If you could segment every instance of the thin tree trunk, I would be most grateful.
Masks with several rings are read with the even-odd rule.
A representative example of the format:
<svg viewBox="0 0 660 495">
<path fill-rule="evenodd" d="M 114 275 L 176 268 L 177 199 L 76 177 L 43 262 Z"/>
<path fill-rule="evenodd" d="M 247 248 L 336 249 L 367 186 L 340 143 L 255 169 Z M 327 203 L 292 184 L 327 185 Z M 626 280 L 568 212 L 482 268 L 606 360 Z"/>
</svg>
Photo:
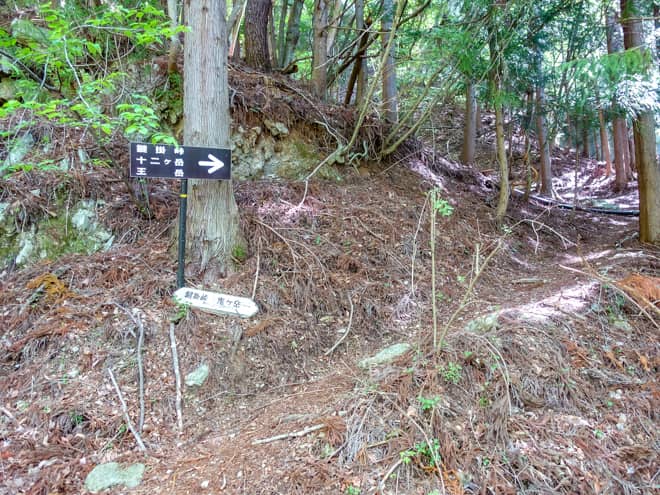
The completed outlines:
<svg viewBox="0 0 660 495">
<path fill-rule="evenodd" d="M 171 74 L 178 72 L 177 61 L 179 53 L 181 49 L 181 45 L 178 34 L 173 34 L 170 39 L 170 44 L 168 58 L 168 73 Z M 167 0 L 167 9 L 171 28 L 174 29 L 179 25 L 179 9 L 177 0 Z"/>
<path fill-rule="evenodd" d="M 586 118 L 582 118 L 582 156 L 586 158 L 590 157 L 589 138 L 589 131 L 588 122 Z"/>
<path fill-rule="evenodd" d="M 496 213 L 496 222 L 502 223 L 507 212 L 509 197 L 509 189 L 508 166 L 505 143 L 503 111 L 501 99 L 499 97 L 501 90 L 501 81 L 503 72 L 500 49 L 498 41 L 498 28 L 496 16 L 498 5 L 497 0 L 493 0 L 490 10 L 491 12 L 491 21 L 488 26 L 490 60 L 491 66 L 489 77 L 491 89 L 491 98 L 494 104 L 495 116 L 496 144 L 497 156 L 499 165 L 500 185 L 500 189 L 498 203 Z"/>
<path fill-rule="evenodd" d="M 382 86 L 383 112 L 386 120 L 393 123 L 397 122 L 398 118 L 398 108 L 396 84 L 396 79 L 395 50 L 393 45 L 389 52 L 382 71 Z M 383 51 L 388 44 L 392 31 L 394 11 L 394 5 L 393 0 L 384 0 L 382 22 L 382 41 Z"/>
<path fill-rule="evenodd" d="M 602 157 L 605 162 L 605 176 L 610 177 L 612 169 L 612 163 L 609 146 L 609 141 L 606 122 L 605 121 L 603 109 L 599 108 L 598 114 L 599 114 L 600 131 L 601 149 L 602 153 Z"/>
<path fill-rule="evenodd" d="M 364 40 L 365 48 L 357 59 L 356 64 L 359 64 L 357 80 L 356 99 L 356 106 L 360 106 L 366 93 L 367 85 L 367 72 L 366 49 L 366 44 L 368 40 L 368 31 L 371 22 L 365 22 L 364 15 L 364 0 L 356 0 L 356 27 L 359 34 L 360 32 Z"/>
<path fill-rule="evenodd" d="M 482 106 L 476 98 L 475 99 L 475 103 L 476 123 L 476 135 L 478 136 L 482 134 L 483 133 L 482 110 Z"/>
<path fill-rule="evenodd" d="M 475 88 L 473 83 L 470 80 L 466 85 L 466 98 L 465 117 L 463 139 L 461 155 L 461 162 L 465 164 L 470 164 L 474 163 L 476 144 L 476 118 L 477 116 L 476 107 Z"/>
<path fill-rule="evenodd" d="M 284 62 L 286 46 L 286 19 L 288 11 L 289 1 L 287 0 L 282 0 L 282 4 L 280 12 L 279 25 L 278 23 L 277 48 L 277 66 L 281 68 L 285 67 Z"/>
<path fill-rule="evenodd" d="M 627 140 L 625 126 L 625 120 L 621 117 L 616 117 L 613 121 L 613 135 L 614 157 L 615 176 L 614 187 L 615 192 L 621 191 L 625 188 L 627 183 L 626 179 L 625 168 L 626 159 L 625 158 L 625 151 L 627 148 Z"/>
<path fill-rule="evenodd" d="M 573 127 L 572 122 L 570 116 L 567 111 L 566 118 L 566 147 L 569 149 L 573 148 L 572 144 L 572 135 Z M 577 148 L 577 143 L 575 147 Z"/>
<path fill-rule="evenodd" d="M 615 179 L 613 186 L 614 191 L 621 191 L 625 188 L 627 183 L 626 172 L 626 166 L 628 151 L 627 129 L 625 118 L 620 115 L 616 115 L 613 119 L 613 130 L 612 134 L 613 138 Z M 606 37 L 608 54 L 612 54 L 622 50 L 622 35 L 620 27 L 616 21 L 614 12 L 611 10 L 606 11 Z M 612 107 L 615 113 L 620 111 L 616 98 L 612 98 Z"/>
<path fill-rule="evenodd" d="M 368 38 L 368 30 L 363 30 L 363 24 L 357 21 L 358 17 L 357 16 L 356 21 L 357 30 L 359 38 L 358 46 L 353 67 L 349 79 L 344 100 L 344 105 L 349 105 L 352 98 L 354 88 L 357 81 L 358 85 L 358 94 L 355 100 L 356 107 L 360 104 L 359 83 L 362 73 L 364 64 L 364 57 L 366 53 Z"/>
<path fill-rule="evenodd" d="M 327 87 L 327 37 L 328 13 L 329 8 L 328 0 L 315 0 L 313 18 L 313 39 L 312 82 L 312 88 L 315 95 L 320 99 L 325 100 Z"/>
<path fill-rule="evenodd" d="M 229 148 L 230 126 L 227 60 L 226 3 L 212 0 L 197 0 L 193 2 L 185 2 L 185 18 L 191 29 L 186 35 L 184 50 L 185 67 L 184 76 L 184 145 Z M 235 200 L 231 181 L 190 180 L 188 217 L 189 223 L 188 248 L 189 258 L 194 264 L 197 273 L 204 273 L 206 281 L 215 281 L 231 269 L 231 253 L 236 246 L 244 243 L 240 234 L 238 209 Z"/>
<path fill-rule="evenodd" d="M 284 68 L 288 67 L 294 59 L 294 54 L 298 43 L 300 30 L 300 20 L 302 11 L 304 4 L 304 0 L 294 0 L 289 16 L 287 24 L 287 28 L 285 48 L 283 57 L 282 66 Z"/>
<path fill-rule="evenodd" d="M 640 241 L 660 244 L 660 164 L 657 159 L 656 152 L 655 125 L 655 118 L 652 110 L 646 110 L 639 113 L 633 121 L 633 132 L 635 148 L 635 160 L 638 172 L 638 177 L 640 212 Z M 641 13 L 641 2 L 637 0 L 621 0 L 621 15 L 624 32 L 624 43 L 627 50 L 639 49 L 643 53 L 649 51 L 644 45 L 642 20 L 640 20 Z"/>
<path fill-rule="evenodd" d="M 536 132 L 538 140 L 539 158 L 539 171 L 541 187 L 540 188 L 540 193 L 548 196 L 552 194 L 552 177 L 551 158 L 549 140 L 546 119 L 546 101 L 544 87 L 545 79 L 543 71 L 543 53 L 537 40 L 534 43 L 534 61 L 536 76 L 536 86 L 535 90 L 536 96 Z"/>
<path fill-rule="evenodd" d="M 624 174 L 624 180 L 627 181 L 629 172 L 628 172 L 632 166 L 633 158 L 631 151 L 631 149 L 635 146 L 630 144 L 633 139 L 631 135 L 630 128 L 626 119 L 625 118 L 621 120 L 622 139 L 623 139 L 622 143 L 624 154 L 624 160 L 622 173 Z"/>
<path fill-rule="evenodd" d="M 539 151 L 539 172 L 541 185 L 540 190 L 541 194 L 550 196 L 552 193 L 552 179 L 551 158 L 546 121 L 545 120 L 545 95 L 542 86 L 536 87 L 536 127 Z"/>
<path fill-rule="evenodd" d="M 270 70 L 272 66 L 268 46 L 268 27 L 272 5 L 270 0 L 247 0 L 246 14 L 244 26 L 245 32 L 245 61 L 251 67 L 264 70 Z"/>
</svg>

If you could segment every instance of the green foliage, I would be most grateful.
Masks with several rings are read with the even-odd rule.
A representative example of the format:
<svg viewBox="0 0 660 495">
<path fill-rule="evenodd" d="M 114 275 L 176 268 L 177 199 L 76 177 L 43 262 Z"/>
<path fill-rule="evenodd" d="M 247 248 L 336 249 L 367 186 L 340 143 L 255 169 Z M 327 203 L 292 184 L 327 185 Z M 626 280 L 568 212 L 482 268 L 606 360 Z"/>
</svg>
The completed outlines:
<svg viewBox="0 0 660 495">
<path fill-rule="evenodd" d="M 462 377 L 462 368 L 460 364 L 450 361 L 446 366 L 439 369 L 439 372 L 443 378 L 446 382 L 451 383 L 455 385 L 459 383 Z"/>
<path fill-rule="evenodd" d="M 176 307 L 176 311 L 174 315 L 170 319 L 174 324 L 178 323 L 182 320 L 187 317 L 191 307 L 188 303 L 181 301 L 175 297 L 174 302 Z"/>
<path fill-rule="evenodd" d="M 417 398 L 419 402 L 423 411 L 429 411 L 433 410 L 440 401 L 440 397 L 436 396 L 432 397 L 425 397 L 421 395 Z"/>
<path fill-rule="evenodd" d="M 433 468 L 439 465 L 441 458 L 439 451 L 440 449 L 440 442 L 436 437 L 427 442 L 420 442 L 415 444 L 413 448 L 403 451 L 399 453 L 401 461 L 405 465 L 411 464 L 413 460 L 417 461 L 423 468 Z"/>
<path fill-rule="evenodd" d="M 127 66 L 124 60 L 129 53 L 146 55 L 152 50 L 165 45 L 167 39 L 182 28 L 172 30 L 169 19 L 162 10 L 145 1 L 132 9 L 116 3 L 110 8 L 91 10 L 82 7 L 75 2 L 67 3 L 63 8 L 52 8 L 50 2 L 39 5 L 33 20 L 21 19 L 14 21 L 11 33 L 0 29 L 0 47 L 5 52 L 16 79 L 14 98 L 7 101 L 0 108 L 0 118 L 5 118 L 21 112 L 21 119 L 3 135 L 11 135 L 34 124 L 38 120 L 48 120 L 52 125 L 91 129 L 102 145 L 117 133 L 124 134 L 127 138 L 169 143 L 174 143 L 174 139 L 162 130 L 160 119 L 152 99 L 146 95 L 134 95 L 121 102 L 128 76 L 122 69 Z M 115 107 L 120 114 L 114 114 Z"/>
<path fill-rule="evenodd" d="M 346 488 L 344 492 L 347 495 L 360 495 L 362 490 L 358 487 L 354 485 L 350 484 Z"/>
<path fill-rule="evenodd" d="M 241 263 L 245 262 L 247 258 L 248 254 L 246 248 L 241 244 L 236 244 L 232 249 L 232 257 L 236 262 Z"/>
</svg>

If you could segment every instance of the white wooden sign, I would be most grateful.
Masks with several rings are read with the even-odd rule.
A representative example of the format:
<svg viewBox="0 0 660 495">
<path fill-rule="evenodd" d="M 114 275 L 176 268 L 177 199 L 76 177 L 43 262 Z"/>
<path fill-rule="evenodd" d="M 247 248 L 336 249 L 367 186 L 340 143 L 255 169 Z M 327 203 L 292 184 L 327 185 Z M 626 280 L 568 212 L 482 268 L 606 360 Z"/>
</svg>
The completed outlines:
<svg viewBox="0 0 660 495">
<path fill-rule="evenodd" d="M 174 296 L 177 301 L 208 312 L 216 314 L 233 315 L 245 318 L 249 318 L 258 312 L 258 307 L 252 299 L 211 292 L 192 288 L 182 287 L 175 292 Z"/>
</svg>

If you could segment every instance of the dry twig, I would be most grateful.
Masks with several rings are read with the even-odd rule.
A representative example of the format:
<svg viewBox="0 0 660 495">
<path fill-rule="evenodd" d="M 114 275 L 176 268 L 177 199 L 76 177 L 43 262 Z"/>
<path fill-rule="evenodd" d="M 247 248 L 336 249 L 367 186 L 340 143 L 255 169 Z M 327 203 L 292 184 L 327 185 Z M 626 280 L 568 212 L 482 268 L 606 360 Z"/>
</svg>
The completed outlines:
<svg viewBox="0 0 660 495">
<path fill-rule="evenodd" d="M 170 323 L 169 335 L 170 339 L 174 374 L 175 376 L 176 395 L 175 404 L 177 420 L 177 428 L 181 434 L 183 430 L 182 409 L 182 401 L 181 380 L 176 342 L 174 329 L 175 329 L 174 323 Z"/>
<path fill-rule="evenodd" d="M 349 333 L 351 329 L 353 316 L 354 312 L 354 304 L 353 304 L 351 295 L 349 292 L 348 297 L 350 306 L 350 310 L 349 321 L 346 329 L 342 336 L 338 339 L 332 347 L 324 353 L 325 357 L 329 355 L 345 340 Z"/>
<path fill-rule="evenodd" d="M 133 424 L 128 413 L 128 409 L 120 389 L 115 378 L 111 368 L 108 368 L 108 373 L 120 401 L 121 406 L 128 428 L 131 432 L 136 440 L 138 446 L 142 451 L 146 451 L 146 448 L 138 432 L 133 425 Z"/>
</svg>

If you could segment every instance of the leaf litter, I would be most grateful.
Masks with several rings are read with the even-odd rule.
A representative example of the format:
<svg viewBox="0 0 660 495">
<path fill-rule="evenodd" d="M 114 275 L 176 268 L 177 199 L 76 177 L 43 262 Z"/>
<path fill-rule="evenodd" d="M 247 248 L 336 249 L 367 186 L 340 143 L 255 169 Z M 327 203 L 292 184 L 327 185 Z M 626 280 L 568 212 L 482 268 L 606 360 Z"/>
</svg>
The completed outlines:
<svg viewBox="0 0 660 495">
<path fill-rule="evenodd" d="M 249 322 L 190 311 L 176 327 L 182 374 L 209 365 L 209 378 L 200 390 L 184 390 L 184 434 L 178 435 L 167 328 L 178 310 L 171 298 L 175 281 L 175 257 L 168 233 L 176 214 L 174 187 L 161 180 L 150 184 L 158 214 L 148 218 L 138 212 L 112 169 L 67 178 L 74 197 L 94 196 L 107 200 L 99 216 L 119 240 L 107 253 L 73 255 L 3 272 L 0 297 L 3 357 L 0 363 L 0 493 L 80 493 L 86 476 L 97 463 L 146 463 L 144 482 L 130 493 L 340 493 L 352 485 L 367 493 L 593 493 L 652 493 L 657 487 L 658 455 L 657 411 L 659 407 L 657 313 L 658 250 L 630 239 L 636 225 L 625 218 L 603 228 L 603 216 L 515 203 L 509 217 L 510 232 L 501 232 L 492 221 L 493 209 L 475 191 L 485 188 L 483 178 L 447 161 L 418 154 L 384 172 L 373 166 L 367 174 L 344 170 L 342 182 L 311 180 L 303 205 L 303 184 L 265 181 L 235 184 L 244 232 L 249 232 L 248 255 L 235 273 L 217 283 L 219 291 L 249 297 L 254 292 L 261 312 Z M 440 350 L 432 349 L 430 261 L 426 194 L 438 177 L 455 211 L 439 227 L 437 278 L 440 323 L 457 315 Z M 146 412 L 142 435 L 148 451 L 142 455 L 129 431 L 106 369 L 112 368 L 134 419 L 139 411 L 135 327 L 126 312 L 138 307 L 145 327 L 144 361 Z M 59 187 L 53 175 L 29 172 L 10 179 L 2 192 L 34 216 L 49 211 L 49 192 Z M 362 371 L 357 362 L 402 339 L 413 348 L 393 362 Z M 463 307 L 459 306 L 472 277 L 489 252 L 501 244 Z M 408 169 L 430 165 L 434 172 L 422 176 Z M 38 198 L 20 192 L 36 186 L 45 191 Z M 591 275 L 590 269 L 620 283 L 611 285 Z M 350 332 L 331 354 L 327 353 L 349 328 Z M 485 316 L 489 325 L 470 324 Z M 617 286 L 635 302 L 618 296 Z"/>
</svg>

